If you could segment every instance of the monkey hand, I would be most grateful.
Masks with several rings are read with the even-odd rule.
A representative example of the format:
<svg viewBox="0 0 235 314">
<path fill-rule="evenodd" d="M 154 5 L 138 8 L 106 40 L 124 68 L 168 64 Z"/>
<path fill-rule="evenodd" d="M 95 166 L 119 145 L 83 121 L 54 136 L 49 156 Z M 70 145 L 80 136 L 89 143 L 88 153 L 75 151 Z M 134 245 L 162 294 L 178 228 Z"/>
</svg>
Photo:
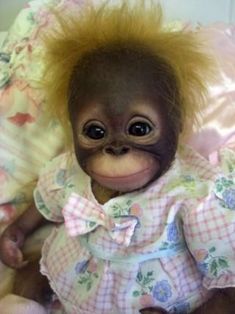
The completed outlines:
<svg viewBox="0 0 235 314">
<path fill-rule="evenodd" d="M 21 248 L 23 246 L 25 239 L 25 235 L 21 228 L 20 229 L 17 225 L 13 224 L 7 227 L 3 233 L 0 238 L 0 260 L 6 265 L 12 268 L 18 269 L 21 268 L 27 264 L 28 262 L 24 260 Z"/>
</svg>

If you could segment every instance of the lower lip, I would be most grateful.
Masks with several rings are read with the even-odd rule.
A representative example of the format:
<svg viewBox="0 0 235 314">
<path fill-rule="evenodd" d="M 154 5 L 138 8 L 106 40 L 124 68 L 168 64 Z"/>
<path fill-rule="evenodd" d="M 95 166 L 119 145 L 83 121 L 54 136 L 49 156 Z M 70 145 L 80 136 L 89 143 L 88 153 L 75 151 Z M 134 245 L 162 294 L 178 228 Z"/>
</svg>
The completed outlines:
<svg viewBox="0 0 235 314">
<path fill-rule="evenodd" d="M 97 181 L 100 184 L 104 186 L 108 187 L 112 189 L 125 190 L 127 189 L 130 190 L 133 188 L 138 188 L 138 185 L 142 186 L 145 183 L 141 183 L 146 180 L 146 175 L 148 178 L 150 170 L 151 169 L 147 168 L 139 172 L 125 176 L 111 177 L 107 176 L 103 176 L 93 172 L 92 175 L 93 179 Z"/>
</svg>

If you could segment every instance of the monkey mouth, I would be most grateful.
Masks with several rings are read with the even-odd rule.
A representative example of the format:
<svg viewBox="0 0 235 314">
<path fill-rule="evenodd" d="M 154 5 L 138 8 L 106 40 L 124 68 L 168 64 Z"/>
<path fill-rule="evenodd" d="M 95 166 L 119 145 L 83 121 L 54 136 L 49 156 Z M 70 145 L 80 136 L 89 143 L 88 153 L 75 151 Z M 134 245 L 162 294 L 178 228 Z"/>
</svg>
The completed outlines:
<svg viewBox="0 0 235 314">
<path fill-rule="evenodd" d="M 92 172 L 92 176 L 95 181 L 96 181 L 102 186 L 115 190 L 119 191 L 124 192 L 132 191 L 140 188 L 146 184 L 151 178 L 153 174 L 152 171 L 151 166 L 150 168 L 146 168 L 142 170 L 135 173 L 131 173 L 125 176 L 121 175 L 108 176 Z"/>
</svg>

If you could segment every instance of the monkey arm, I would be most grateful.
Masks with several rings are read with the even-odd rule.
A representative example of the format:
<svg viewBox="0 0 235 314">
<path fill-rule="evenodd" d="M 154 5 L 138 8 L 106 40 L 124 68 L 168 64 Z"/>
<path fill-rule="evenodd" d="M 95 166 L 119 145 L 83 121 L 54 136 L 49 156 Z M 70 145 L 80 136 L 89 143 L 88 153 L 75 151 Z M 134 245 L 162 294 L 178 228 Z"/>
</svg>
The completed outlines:
<svg viewBox="0 0 235 314">
<path fill-rule="evenodd" d="M 0 238 L 0 258 L 3 263 L 13 268 L 19 268 L 23 267 L 26 263 L 23 259 L 23 255 L 20 249 L 23 247 L 26 237 L 42 225 L 46 223 L 46 219 L 41 215 L 34 205 L 32 205 L 14 222 L 6 228 Z"/>
<path fill-rule="evenodd" d="M 42 225 L 46 223 L 47 221 L 37 209 L 35 205 L 33 204 L 12 224 L 14 225 L 21 229 L 25 236 L 29 235 L 30 234 Z"/>
<path fill-rule="evenodd" d="M 224 293 L 231 299 L 231 303 L 232 301 L 235 305 L 235 287 L 231 288 L 228 288 L 224 290 Z"/>
<path fill-rule="evenodd" d="M 220 313 L 232 314 L 234 313 L 235 303 L 235 288 L 228 288 L 224 289 L 218 289 L 218 291 L 205 303 L 199 308 L 195 310 L 192 314 L 205 314 L 203 313 L 212 314 L 222 314 Z"/>
</svg>

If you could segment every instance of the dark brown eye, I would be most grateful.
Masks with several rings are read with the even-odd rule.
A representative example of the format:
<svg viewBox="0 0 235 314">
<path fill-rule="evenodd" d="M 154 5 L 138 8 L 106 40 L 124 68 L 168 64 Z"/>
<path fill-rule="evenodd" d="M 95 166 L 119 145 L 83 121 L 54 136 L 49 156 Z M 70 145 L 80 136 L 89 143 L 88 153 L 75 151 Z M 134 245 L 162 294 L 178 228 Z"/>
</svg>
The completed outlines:
<svg viewBox="0 0 235 314">
<path fill-rule="evenodd" d="M 91 139 L 96 140 L 98 140 L 104 138 L 105 134 L 105 130 L 104 128 L 100 126 L 95 124 L 92 124 L 84 128 L 84 134 Z"/>
<path fill-rule="evenodd" d="M 135 122 L 130 126 L 128 130 L 129 134 L 133 136 L 137 136 L 139 137 L 144 136 L 150 133 L 152 129 L 150 125 L 148 123 L 144 122 Z"/>
</svg>

